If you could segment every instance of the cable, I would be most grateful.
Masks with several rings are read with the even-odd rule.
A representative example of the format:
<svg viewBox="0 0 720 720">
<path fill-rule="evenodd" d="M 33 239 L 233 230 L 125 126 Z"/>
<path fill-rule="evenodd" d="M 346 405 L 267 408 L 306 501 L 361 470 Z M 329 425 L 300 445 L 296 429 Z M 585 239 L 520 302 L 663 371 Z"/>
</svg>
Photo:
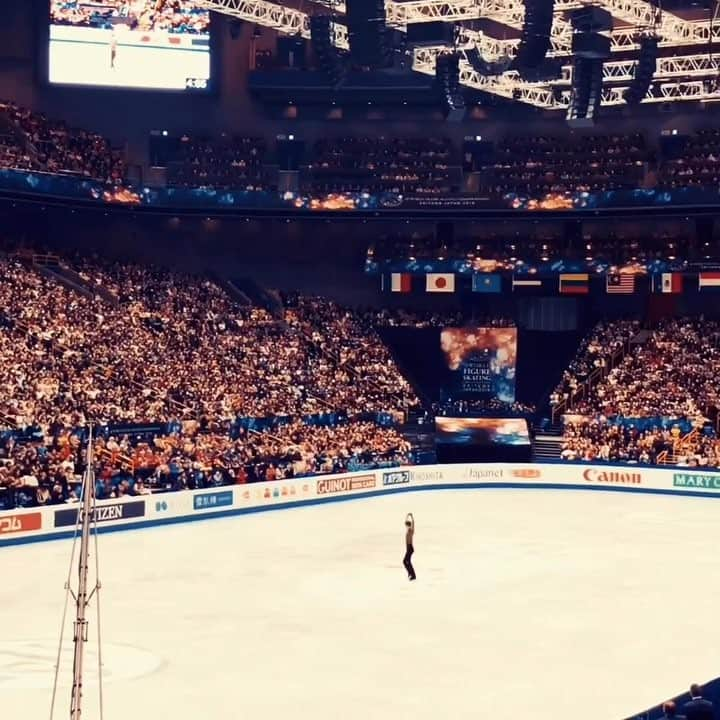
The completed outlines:
<svg viewBox="0 0 720 720">
<path fill-rule="evenodd" d="M 99 710 L 100 716 L 99 720 L 103 720 L 104 714 L 103 691 L 103 673 L 102 650 L 101 625 L 100 592 L 101 586 L 99 569 L 98 530 L 97 512 L 95 512 L 96 496 L 93 492 L 93 505 L 92 509 L 93 515 L 94 544 L 95 548 L 95 561 L 96 573 L 95 584 L 96 602 L 97 624 L 98 654 L 98 676 L 99 698 Z M 93 474 L 93 483 L 94 481 L 94 472 Z"/>
</svg>

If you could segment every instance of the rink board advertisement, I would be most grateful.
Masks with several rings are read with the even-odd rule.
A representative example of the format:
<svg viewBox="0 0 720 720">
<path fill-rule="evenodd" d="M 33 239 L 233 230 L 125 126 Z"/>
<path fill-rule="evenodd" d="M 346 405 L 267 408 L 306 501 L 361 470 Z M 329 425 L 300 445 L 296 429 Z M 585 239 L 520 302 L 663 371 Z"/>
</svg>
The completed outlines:
<svg viewBox="0 0 720 720">
<path fill-rule="evenodd" d="M 681 467 L 663 468 L 639 466 L 564 464 L 489 464 L 432 465 L 392 468 L 339 475 L 309 477 L 197 491 L 184 491 L 97 502 L 97 521 L 100 532 L 137 528 L 255 512 L 379 496 L 388 493 L 451 489 L 511 489 L 621 491 L 687 495 L 696 495 L 706 498 L 720 498 L 720 472 Z M 77 506 L 52 506 L 24 510 L 0 511 L 0 546 L 68 537 L 74 535 L 78 512 Z"/>
<path fill-rule="evenodd" d="M 440 337 L 441 348 L 444 355 L 449 373 L 447 388 L 450 395 L 456 398 L 497 399 L 503 402 L 515 402 L 515 388 L 517 349 L 517 328 L 457 328 L 447 327 L 442 330 Z"/>
<path fill-rule="evenodd" d="M 161 0 L 101 0 L 93 3 L 71 2 L 67 0 L 49 0 L 50 15 L 48 61 L 48 81 L 53 84 L 188 91 L 204 91 L 209 89 L 211 81 L 211 47 L 210 12 L 192 0 L 182 0 L 178 3 Z"/>
<path fill-rule="evenodd" d="M 129 501 L 108 503 L 98 503 L 96 508 L 95 515 L 90 521 L 101 523 L 145 517 L 145 500 L 136 501 L 130 500 Z M 55 511 L 54 520 L 54 527 L 76 526 L 78 518 L 78 512 L 77 507 Z"/>
</svg>

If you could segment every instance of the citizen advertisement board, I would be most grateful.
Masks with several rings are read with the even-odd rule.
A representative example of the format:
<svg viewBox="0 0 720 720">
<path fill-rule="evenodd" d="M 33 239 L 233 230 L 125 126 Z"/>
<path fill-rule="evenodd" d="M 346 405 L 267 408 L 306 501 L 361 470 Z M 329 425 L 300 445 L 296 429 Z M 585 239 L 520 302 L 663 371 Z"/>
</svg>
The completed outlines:
<svg viewBox="0 0 720 720">
<path fill-rule="evenodd" d="M 221 491 L 193 496 L 193 508 L 195 511 L 199 510 L 212 509 L 231 506 L 233 505 L 233 490 Z"/>
<path fill-rule="evenodd" d="M 336 478 L 317 480 L 317 494 L 322 495 L 339 493 L 374 488 L 376 487 L 375 475 L 362 475 L 360 476 Z"/>
<path fill-rule="evenodd" d="M 143 517 L 145 514 L 145 500 L 131 501 L 119 503 L 99 505 L 95 507 L 95 516 L 91 519 L 100 523 Z M 77 523 L 78 517 L 78 507 L 69 509 L 61 510 L 55 512 L 54 523 L 54 527 L 60 527 L 73 526 Z"/>
<path fill-rule="evenodd" d="M 400 471 L 386 472 L 383 475 L 382 482 L 383 486 L 392 486 L 406 484 L 410 483 L 411 476 L 409 471 L 405 470 Z"/>
<path fill-rule="evenodd" d="M 40 530 L 42 525 L 42 515 L 38 512 L 32 513 L 4 516 L 0 516 L 0 535 L 22 532 L 27 532 Z"/>
</svg>

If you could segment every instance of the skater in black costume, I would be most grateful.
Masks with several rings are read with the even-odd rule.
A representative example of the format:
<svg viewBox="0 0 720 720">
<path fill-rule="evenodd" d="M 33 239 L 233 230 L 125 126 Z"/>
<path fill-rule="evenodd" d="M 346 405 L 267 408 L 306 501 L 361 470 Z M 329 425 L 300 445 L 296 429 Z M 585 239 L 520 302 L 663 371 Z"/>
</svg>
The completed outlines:
<svg viewBox="0 0 720 720">
<path fill-rule="evenodd" d="M 409 580 L 414 581 L 416 578 L 416 574 L 412 562 L 412 556 L 414 552 L 413 542 L 415 529 L 415 522 L 412 513 L 408 513 L 405 520 L 406 530 L 406 552 L 403 560 L 403 564 L 408 574 Z"/>
</svg>

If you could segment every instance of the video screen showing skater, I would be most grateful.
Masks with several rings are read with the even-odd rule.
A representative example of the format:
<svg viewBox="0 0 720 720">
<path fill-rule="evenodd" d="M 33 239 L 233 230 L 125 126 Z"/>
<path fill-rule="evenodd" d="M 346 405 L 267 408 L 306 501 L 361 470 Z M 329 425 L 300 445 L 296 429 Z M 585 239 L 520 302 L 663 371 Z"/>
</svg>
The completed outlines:
<svg viewBox="0 0 720 720">
<path fill-rule="evenodd" d="M 437 442 L 445 444 L 504 445 L 530 445 L 530 438 L 527 421 L 521 418 L 464 418 L 436 417 L 436 426 Z"/>
<path fill-rule="evenodd" d="M 442 329 L 440 341 L 450 375 L 448 383 L 450 395 L 457 397 L 496 398 L 501 401 L 511 403 L 515 401 L 516 360 L 517 356 L 517 328 L 449 328 Z"/>
<path fill-rule="evenodd" d="M 211 78 L 210 12 L 191 0 L 100 0 L 93 2 L 86 0 L 50 0 L 49 65 L 49 83 L 61 84 L 188 91 L 209 90 Z"/>
</svg>

